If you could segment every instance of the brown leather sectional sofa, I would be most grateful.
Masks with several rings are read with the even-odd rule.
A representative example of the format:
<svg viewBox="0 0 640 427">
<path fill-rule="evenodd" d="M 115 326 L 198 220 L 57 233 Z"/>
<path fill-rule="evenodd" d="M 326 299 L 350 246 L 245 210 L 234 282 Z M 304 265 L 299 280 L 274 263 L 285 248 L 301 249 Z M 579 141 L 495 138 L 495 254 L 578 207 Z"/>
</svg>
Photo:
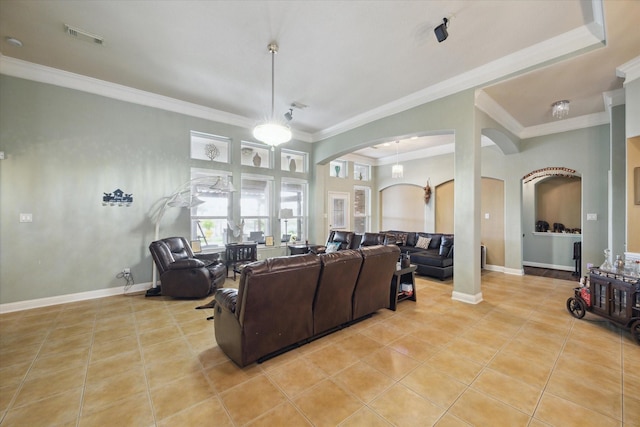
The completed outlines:
<svg viewBox="0 0 640 427">
<path fill-rule="evenodd" d="M 395 246 L 371 246 L 353 250 L 346 250 L 322 255 L 308 254 L 273 258 L 248 264 L 242 272 L 238 289 L 224 288 L 216 292 L 215 336 L 218 346 L 241 368 L 255 361 L 261 361 L 299 346 L 360 320 L 381 308 L 388 308 L 390 299 L 390 284 L 399 256 L 399 249 Z"/>
</svg>

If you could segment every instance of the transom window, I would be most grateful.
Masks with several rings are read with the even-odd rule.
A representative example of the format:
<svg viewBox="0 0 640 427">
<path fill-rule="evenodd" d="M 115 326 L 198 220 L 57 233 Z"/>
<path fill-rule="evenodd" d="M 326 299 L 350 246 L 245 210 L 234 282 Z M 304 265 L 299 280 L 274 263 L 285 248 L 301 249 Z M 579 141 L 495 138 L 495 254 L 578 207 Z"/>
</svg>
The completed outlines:
<svg viewBox="0 0 640 427">
<path fill-rule="evenodd" d="M 223 163 L 230 163 L 230 157 L 229 153 L 231 139 L 226 137 L 208 134 L 191 130 L 190 137 L 190 142 L 191 158 L 193 159 L 208 160 Z"/>
</svg>

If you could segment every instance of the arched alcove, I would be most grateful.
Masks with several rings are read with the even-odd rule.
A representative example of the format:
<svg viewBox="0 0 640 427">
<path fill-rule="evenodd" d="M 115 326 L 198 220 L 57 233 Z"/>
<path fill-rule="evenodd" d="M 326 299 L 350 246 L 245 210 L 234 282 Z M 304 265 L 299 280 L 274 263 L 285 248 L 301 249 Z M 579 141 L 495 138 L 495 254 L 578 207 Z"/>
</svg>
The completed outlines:
<svg viewBox="0 0 640 427">
<path fill-rule="evenodd" d="M 425 214 L 424 191 L 422 187 L 410 184 L 397 184 L 385 188 L 380 191 L 380 230 L 396 230 L 419 231 L 425 231 Z"/>
<path fill-rule="evenodd" d="M 482 177 L 481 182 L 481 226 L 481 242 L 486 248 L 486 266 L 497 266 L 504 267 L 505 263 L 505 205 L 504 180 Z M 437 186 L 435 192 L 435 231 L 441 233 L 453 233 L 454 225 L 454 180 L 449 180 Z"/>
<path fill-rule="evenodd" d="M 582 181 L 580 174 L 574 170 L 566 167 L 557 167 L 553 166 L 535 170 L 525 175 L 522 180 L 522 227 L 524 235 L 523 244 L 523 265 L 527 266 L 569 271 L 575 271 L 574 248 L 575 244 L 582 241 L 582 200 L 583 196 Z"/>
</svg>

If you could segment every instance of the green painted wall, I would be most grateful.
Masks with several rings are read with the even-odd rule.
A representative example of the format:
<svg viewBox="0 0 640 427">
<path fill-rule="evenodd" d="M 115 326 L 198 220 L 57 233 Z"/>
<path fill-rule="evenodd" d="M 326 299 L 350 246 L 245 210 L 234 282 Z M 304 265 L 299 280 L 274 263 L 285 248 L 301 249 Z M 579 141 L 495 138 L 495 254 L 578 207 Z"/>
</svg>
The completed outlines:
<svg viewBox="0 0 640 427">
<path fill-rule="evenodd" d="M 152 264 L 147 247 L 154 237 L 152 213 L 163 197 L 173 192 L 181 184 L 189 180 L 191 167 L 212 168 L 211 162 L 190 159 L 189 132 L 193 130 L 232 137 L 232 165 L 215 164 L 215 168 L 232 170 L 237 184 L 242 170 L 249 172 L 252 168 L 240 167 L 240 140 L 251 139 L 249 130 L 77 91 L 2 75 L 0 79 L 0 150 L 5 152 L 6 159 L 0 162 L 0 304 L 96 290 L 125 285 L 116 275 L 125 267 L 130 267 L 136 283 L 151 282 Z M 184 209 L 170 209 L 165 213 L 160 230 L 160 237 L 175 235 L 189 236 L 189 212 Z M 132 207 L 102 207 L 102 194 L 118 189 L 134 195 Z M 274 188 L 280 189 L 280 177 L 289 173 L 280 171 L 279 153 L 276 149 L 275 177 Z M 293 141 L 286 147 L 308 152 L 308 143 Z M 33 213 L 33 223 L 19 223 L 19 213 Z M 239 219 L 239 200 L 234 197 L 234 217 Z M 279 232 L 279 223 L 274 220 L 273 229 Z"/>
<path fill-rule="evenodd" d="M 219 169 L 231 169 L 237 183 L 241 172 L 251 170 L 240 166 L 239 141 L 251 138 L 249 130 L 40 83 L 4 76 L 0 77 L 0 150 L 5 152 L 6 160 L 0 161 L 0 304 L 121 286 L 124 282 L 114 277 L 124 267 L 130 267 L 137 283 L 150 282 L 152 269 L 147 247 L 153 238 L 153 224 L 150 214 L 161 198 L 189 179 L 190 167 L 213 167 L 209 162 L 189 160 L 189 131 L 194 130 L 232 137 L 234 150 L 232 165 L 214 165 Z M 468 162 L 475 170 L 465 175 L 466 182 L 479 175 L 505 180 L 505 267 L 513 273 L 522 269 L 523 234 L 522 221 L 523 204 L 521 178 L 533 169 L 561 165 L 579 170 L 583 180 L 583 213 L 598 213 L 599 221 L 583 222 L 583 262 L 601 263 L 601 250 L 607 245 L 607 178 L 609 159 L 609 125 L 518 141 L 522 152 L 505 156 L 497 147 L 478 149 L 476 153 L 462 153 L 461 159 L 451 155 L 405 162 L 405 183 L 424 186 L 429 177 L 432 187 L 456 177 L 456 162 Z M 458 141 L 462 139 L 467 150 L 478 144 L 480 130 L 495 124 L 473 108 L 473 91 L 466 91 L 369 124 L 312 145 L 296 141 L 286 144 L 288 148 L 304 151 L 312 149 L 310 160 L 310 241 L 322 241 L 326 236 L 323 219 L 328 178 L 325 164 L 332 159 L 378 140 L 419 133 L 455 132 Z M 189 234 L 188 211 L 175 209 L 167 212 L 161 226 L 161 236 Z M 117 188 L 134 194 L 134 205 L 128 208 L 101 206 L 101 194 Z M 477 292 L 475 270 L 471 263 L 458 263 L 457 276 L 472 284 L 462 291 L 472 295 Z M 373 194 L 395 182 L 390 176 L 390 166 L 376 167 Z M 478 211 L 474 203 L 464 203 L 464 217 L 474 221 Z M 276 150 L 275 187 L 279 188 L 280 178 L 289 172 L 280 172 L 279 157 Z M 18 223 L 19 213 L 33 213 L 33 223 Z M 468 247 L 475 247 L 475 230 L 465 230 Z M 239 218 L 239 202 L 234 200 L 234 217 Z M 434 214 L 426 211 L 427 230 Z M 280 225 L 274 221 L 275 236 Z"/>
</svg>

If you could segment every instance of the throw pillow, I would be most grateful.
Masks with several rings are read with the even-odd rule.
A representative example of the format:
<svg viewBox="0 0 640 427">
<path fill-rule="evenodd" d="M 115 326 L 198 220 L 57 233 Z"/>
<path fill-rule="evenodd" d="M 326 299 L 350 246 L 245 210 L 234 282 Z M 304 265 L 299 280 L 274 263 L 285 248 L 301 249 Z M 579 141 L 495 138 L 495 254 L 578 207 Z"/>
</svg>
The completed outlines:
<svg viewBox="0 0 640 427">
<path fill-rule="evenodd" d="M 429 248 L 429 245 L 431 241 L 431 238 L 423 237 L 424 236 L 419 236 L 415 246 L 418 248 L 427 249 Z"/>
<path fill-rule="evenodd" d="M 406 246 L 407 239 L 408 237 L 408 233 L 400 232 L 401 233 L 396 233 L 397 243 L 397 244 L 402 246 Z"/>
<path fill-rule="evenodd" d="M 338 242 L 334 242 L 327 244 L 325 253 L 330 253 L 337 252 L 340 248 L 341 244 Z"/>
</svg>

